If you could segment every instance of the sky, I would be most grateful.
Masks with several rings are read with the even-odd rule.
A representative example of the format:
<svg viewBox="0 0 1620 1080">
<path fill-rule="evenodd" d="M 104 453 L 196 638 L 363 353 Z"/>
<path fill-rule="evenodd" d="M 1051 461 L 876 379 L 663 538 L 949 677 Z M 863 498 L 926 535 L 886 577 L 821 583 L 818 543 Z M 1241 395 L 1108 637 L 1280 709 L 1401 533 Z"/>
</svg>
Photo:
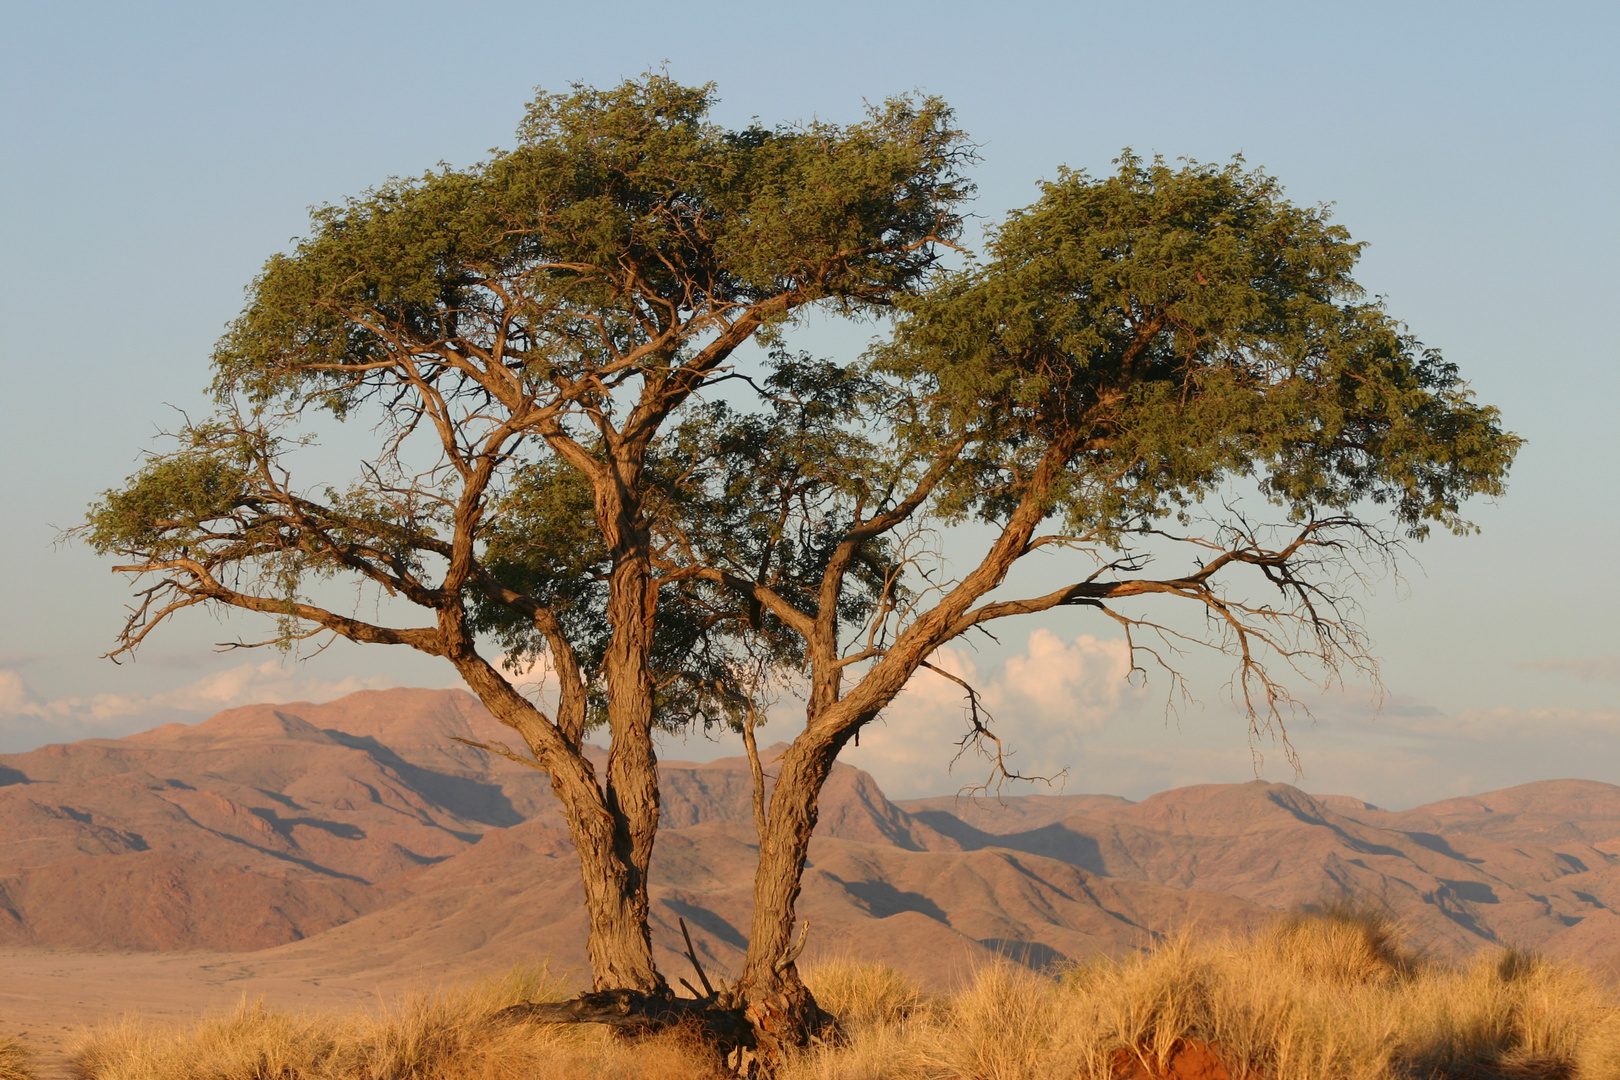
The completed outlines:
<svg viewBox="0 0 1620 1080">
<path fill-rule="evenodd" d="M 1140 796 L 1183 783 L 1276 779 L 1396 807 L 1564 775 L 1620 783 L 1620 581 L 1613 562 L 1620 523 L 1620 380 L 1614 320 L 1620 288 L 1618 6 L 1608 3 L 1051 3 L 587 4 L 534 2 L 22 3 L 0 2 L 0 566 L 0 752 L 95 735 L 118 735 L 252 701 L 321 700 L 366 687 L 456 684 L 443 663 L 379 647 L 336 647 L 305 661 L 212 648 L 254 627 L 201 614 L 170 627 L 132 664 L 105 661 L 130 592 L 101 558 L 59 538 L 98 493 L 119 483 L 181 412 L 203 410 L 209 350 L 261 264 L 304 231 L 308 208 L 444 162 L 466 165 L 505 145 L 534 90 L 612 84 L 661 65 L 682 82 L 718 84 L 721 123 L 857 120 L 865 103 L 915 89 L 944 96 L 979 147 L 975 212 L 987 223 L 1028 202 L 1061 165 L 1103 173 L 1122 150 L 1265 167 L 1298 203 L 1333 203 L 1336 219 L 1369 245 L 1357 277 L 1426 342 L 1439 348 L 1527 443 L 1500 503 L 1471 508 L 1482 533 L 1423 544 L 1400 578 L 1370 582 L 1364 617 L 1382 663 L 1383 699 L 1356 683 L 1320 697 L 1290 729 L 1301 772 L 1271 740 L 1250 740 L 1212 668 L 1188 706 L 1168 715 L 1163 684 L 1129 685 L 1123 645 L 1106 625 L 1068 614 L 1007 629 L 1000 648 L 952 647 L 940 662 L 982 684 L 1008 743 L 1065 789 Z M 963 710 L 952 684 L 924 673 L 848 756 L 897 796 L 948 792 L 980 778 L 968 760 L 948 769 Z M 674 757 L 710 757 L 733 748 L 697 739 L 665 748 Z M 848 332 L 824 340 L 858 349 Z"/>
</svg>

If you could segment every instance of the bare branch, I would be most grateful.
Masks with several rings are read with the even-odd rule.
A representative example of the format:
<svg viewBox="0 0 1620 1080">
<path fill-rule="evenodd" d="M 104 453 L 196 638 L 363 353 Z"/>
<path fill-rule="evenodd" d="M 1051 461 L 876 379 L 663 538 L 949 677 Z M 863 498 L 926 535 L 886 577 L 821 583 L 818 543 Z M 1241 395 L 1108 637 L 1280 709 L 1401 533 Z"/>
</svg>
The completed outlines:
<svg viewBox="0 0 1620 1080">
<path fill-rule="evenodd" d="M 994 734 L 989 725 L 992 721 L 979 693 L 969 682 L 927 660 L 918 665 L 958 685 L 964 690 L 966 701 L 965 709 L 970 728 L 957 742 L 958 750 L 951 763 L 952 768 L 971 748 L 991 763 L 991 772 L 984 782 L 961 789 L 965 794 L 987 791 L 993 786 L 998 793 L 1006 783 L 1020 781 L 1045 783 L 1049 785 L 1067 774 L 1066 769 L 1052 776 L 1028 776 L 1017 773 L 1008 768 L 1006 760 L 1007 753 L 1000 738 Z"/>
</svg>

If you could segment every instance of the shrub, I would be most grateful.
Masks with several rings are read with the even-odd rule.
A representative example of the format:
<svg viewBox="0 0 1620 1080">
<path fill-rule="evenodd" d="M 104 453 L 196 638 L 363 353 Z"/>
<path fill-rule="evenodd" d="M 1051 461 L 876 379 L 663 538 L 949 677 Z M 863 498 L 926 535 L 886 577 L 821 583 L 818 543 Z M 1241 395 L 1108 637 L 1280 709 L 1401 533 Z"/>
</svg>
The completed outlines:
<svg viewBox="0 0 1620 1080">
<path fill-rule="evenodd" d="M 1279 920 L 1264 938 L 1282 962 L 1293 966 L 1306 976 L 1338 983 L 1393 982 L 1410 976 L 1419 965 L 1419 958 L 1404 948 L 1398 928 L 1388 912 L 1342 900 L 1309 906 Z"/>
</svg>

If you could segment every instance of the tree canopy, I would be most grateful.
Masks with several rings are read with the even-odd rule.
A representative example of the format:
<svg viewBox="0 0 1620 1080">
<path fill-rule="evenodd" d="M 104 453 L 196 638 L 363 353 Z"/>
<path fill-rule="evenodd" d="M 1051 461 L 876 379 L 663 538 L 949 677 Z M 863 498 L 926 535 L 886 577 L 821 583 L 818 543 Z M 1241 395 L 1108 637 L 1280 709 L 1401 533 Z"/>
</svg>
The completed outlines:
<svg viewBox="0 0 1620 1080">
<path fill-rule="evenodd" d="M 1240 165 L 1171 167 L 1126 155 L 1114 175 L 1100 180 L 1070 171 L 1045 186 L 1039 203 L 1012 215 L 992 240 L 988 265 L 949 277 L 925 298 L 910 303 L 894 343 L 879 352 L 880 369 L 928 384 L 927 406 L 910 438 L 926 448 L 930 432 L 971 430 L 978 448 L 946 479 L 940 496 L 948 508 L 993 519 L 1007 512 L 1008 478 L 1067 439 L 1077 440 L 1052 495 L 1072 532 L 1119 531 L 1198 500 L 1233 475 L 1250 477 L 1295 520 L 1351 511 L 1365 500 L 1389 506 L 1409 535 L 1422 536 L 1431 523 L 1462 530 L 1459 503 L 1472 495 L 1497 495 L 1515 443 L 1502 437 L 1495 410 L 1472 403 L 1457 372 L 1366 297 L 1350 275 L 1362 248 L 1321 209 L 1288 204 L 1274 179 Z"/>
</svg>

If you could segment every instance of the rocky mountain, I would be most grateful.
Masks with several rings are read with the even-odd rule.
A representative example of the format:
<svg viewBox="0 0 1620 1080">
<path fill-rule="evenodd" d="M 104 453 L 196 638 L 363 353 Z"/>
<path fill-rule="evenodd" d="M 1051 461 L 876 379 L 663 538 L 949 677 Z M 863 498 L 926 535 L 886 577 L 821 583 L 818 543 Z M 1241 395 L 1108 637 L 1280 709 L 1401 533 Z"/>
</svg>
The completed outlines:
<svg viewBox="0 0 1620 1080">
<path fill-rule="evenodd" d="M 1508 943 L 1582 960 L 1612 970 L 1620 956 L 1620 827 L 1620 787 L 1589 781 L 1549 781 L 1393 813 L 1347 796 L 1314 797 L 1284 784 L 1202 785 L 1164 792 L 1138 803 L 1087 796 L 1007 800 L 1007 806 L 963 805 L 949 798 L 906 801 L 899 806 L 969 849 L 1006 848 L 1057 858 L 1109 878 L 1215 891 L 1273 909 L 1340 899 L 1384 906 L 1398 914 L 1414 942 L 1440 956 L 1457 957 L 1488 943 Z"/>
<path fill-rule="evenodd" d="M 112 950 L 252 952 L 258 968 L 441 975 L 504 966 L 525 955 L 583 969 L 585 928 L 576 860 L 544 775 L 455 740 L 508 741 L 507 732 L 464 692 L 397 690 L 359 693 L 332 703 L 253 706 L 116 740 L 91 740 L 0 757 L 0 945 Z M 1182 926 L 1245 931 L 1298 904 L 1348 897 L 1393 908 L 1417 944 L 1451 957 L 1491 942 L 1512 942 L 1614 968 L 1620 950 L 1620 788 L 1587 781 L 1551 781 L 1393 814 L 1347 796 L 1314 797 L 1285 784 L 1184 787 L 1135 803 L 1114 796 L 1025 796 L 985 802 L 887 799 L 869 775 L 840 765 L 829 782 L 799 909 L 812 925 L 811 951 L 886 959 L 937 984 L 998 953 L 1036 966 L 1137 948 Z M 653 869 L 654 933 L 666 971 L 685 975 L 677 922 L 684 918 L 714 969 L 734 970 L 746 945 L 754 841 L 748 771 L 743 760 L 663 764 L 664 824 Z"/>
<path fill-rule="evenodd" d="M 257 706 L 229 711 L 194 726 L 173 724 L 122 739 L 88 740 L 0 758 L 0 941 L 97 949 L 255 949 L 318 933 L 392 900 L 396 882 L 467 849 L 491 829 L 515 825 L 547 809 L 543 779 L 451 739 L 497 736 L 499 727 L 466 695 L 387 690 L 326 705 Z"/>
</svg>

